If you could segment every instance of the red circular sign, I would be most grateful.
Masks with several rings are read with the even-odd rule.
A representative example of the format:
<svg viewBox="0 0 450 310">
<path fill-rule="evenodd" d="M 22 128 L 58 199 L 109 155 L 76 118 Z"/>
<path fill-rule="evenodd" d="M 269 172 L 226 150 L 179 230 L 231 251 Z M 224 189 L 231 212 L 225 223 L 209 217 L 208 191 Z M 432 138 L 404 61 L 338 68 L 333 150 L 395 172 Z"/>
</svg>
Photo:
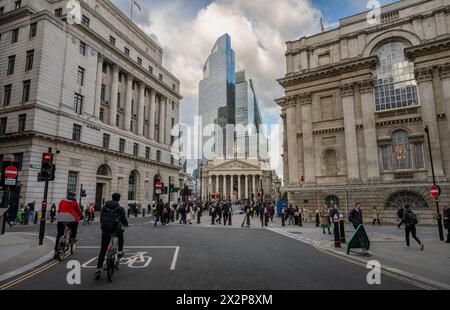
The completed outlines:
<svg viewBox="0 0 450 310">
<path fill-rule="evenodd" d="M 17 168 L 13 166 L 10 166 L 6 168 L 4 174 L 5 172 L 5 176 L 9 179 L 14 179 L 16 178 L 18 173 Z"/>
<path fill-rule="evenodd" d="M 441 190 L 439 186 L 437 185 L 433 185 L 431 188 L 431 193 L 432 197 L 439 197 L 441 193 Z"/>
<path fill-rule="evenodd" d="M 162 183 L 158 182 L 155 184 L 155 188 L 158 189 L 162 189 Z"/>
</svg>

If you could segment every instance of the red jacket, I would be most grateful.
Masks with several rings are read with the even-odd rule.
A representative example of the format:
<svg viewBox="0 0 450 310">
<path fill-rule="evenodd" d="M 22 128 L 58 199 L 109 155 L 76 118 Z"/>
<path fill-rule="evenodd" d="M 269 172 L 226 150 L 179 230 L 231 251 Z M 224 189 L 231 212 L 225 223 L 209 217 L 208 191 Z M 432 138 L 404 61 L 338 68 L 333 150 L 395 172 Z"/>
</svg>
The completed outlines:
<svg viewBox="0 0 450 310">
<path fill-rule="evenodd" d="M 82 212 L 79 206 L 77 201 L 70 201 L 70 202 L 64 199 L 60 201 L 59 206 L 58 213 L 68 213 L 72 215 L 75 218 L 76 222 L 79 222 L 79 218 L 82 218 L 83 216 Z"/>
</svg>

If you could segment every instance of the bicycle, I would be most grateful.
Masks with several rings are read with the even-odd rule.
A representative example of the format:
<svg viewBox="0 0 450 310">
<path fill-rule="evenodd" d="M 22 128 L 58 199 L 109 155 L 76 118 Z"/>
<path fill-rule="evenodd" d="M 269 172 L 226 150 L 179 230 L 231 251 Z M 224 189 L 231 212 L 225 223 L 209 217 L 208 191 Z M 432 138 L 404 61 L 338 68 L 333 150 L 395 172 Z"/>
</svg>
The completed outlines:
<svg viewBox="0 0 450 310">
<path fill-rule="evenodd" d="M 65 259 L 68 253 L 71 253 L 68 255 L 73 255 L 74 253 L 75 248 L 75 244 L 71 238 L 70 239 L 71 233 L 71 229 L 69 225 L 69 223 L 63 223 L 64 227 L 64 234 L 61 238 L 59 242 L 58 249 L 58 260 L 61 261 Z"/>
<path fill-rule="evenodd" d="M 118 238 L 115 232 L 111 236 L 111 240 L 109 246 L 107 250 L 105 263 L 107 272 L 108 281 L 112 283 L 112 279 L 114 272 L 114 271 L 120 269 L 118 268 L 120 261 L 120 260 L 118 256 Z"/>
</svg>

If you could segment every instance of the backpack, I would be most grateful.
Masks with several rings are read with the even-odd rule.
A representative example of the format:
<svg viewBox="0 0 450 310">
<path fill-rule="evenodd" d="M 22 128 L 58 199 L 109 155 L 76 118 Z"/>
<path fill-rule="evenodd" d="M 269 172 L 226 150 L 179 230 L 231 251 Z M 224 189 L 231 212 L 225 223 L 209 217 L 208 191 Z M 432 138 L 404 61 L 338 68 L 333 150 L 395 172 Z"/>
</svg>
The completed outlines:
<svg viewBox="0 0 450 310">
<path fill-rule="evenodd" d="M 417 225 L 418 223 L 418 219 L 416 214 L 414 213 L 412 213 L 411 216 L 411 222 L 413 225 Z"/>
<path fill-rule="evenodd" d="M 101 228 L 104 232 L 108 233 L 112 233 L 116 232 L 119 226 L 120 218 L 120 208 L 116 208 L 112 210 L 108 208 L 103 208 L 101 219 Z"/>
<path fill-rule="evenodd" d="M 404 210 L 405 209 L 401 208 L 397 211 L 397 216 L 401 219 L 402 219 L 404 214 Z"/>
</svg>

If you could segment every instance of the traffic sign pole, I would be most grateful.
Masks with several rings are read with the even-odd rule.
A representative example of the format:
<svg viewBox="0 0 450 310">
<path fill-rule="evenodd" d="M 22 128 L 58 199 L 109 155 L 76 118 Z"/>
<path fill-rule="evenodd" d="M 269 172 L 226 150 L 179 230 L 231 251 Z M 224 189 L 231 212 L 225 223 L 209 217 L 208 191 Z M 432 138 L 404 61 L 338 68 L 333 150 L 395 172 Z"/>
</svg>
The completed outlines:
<svg viewBox="0 0 450 310">
<path fill-rule="evenodd" d="M 46 214 L 47 201 L 48 197 L 48 192 L 49 178 L 45 178 L 44 195 L 42 204 L 41 217 L 39 235 L 39 245 L 43 245 L 43 241 L 45 234 Z M 52 148 L 48 148 L 48 153 L 52 154 Z"/>
</svg>

